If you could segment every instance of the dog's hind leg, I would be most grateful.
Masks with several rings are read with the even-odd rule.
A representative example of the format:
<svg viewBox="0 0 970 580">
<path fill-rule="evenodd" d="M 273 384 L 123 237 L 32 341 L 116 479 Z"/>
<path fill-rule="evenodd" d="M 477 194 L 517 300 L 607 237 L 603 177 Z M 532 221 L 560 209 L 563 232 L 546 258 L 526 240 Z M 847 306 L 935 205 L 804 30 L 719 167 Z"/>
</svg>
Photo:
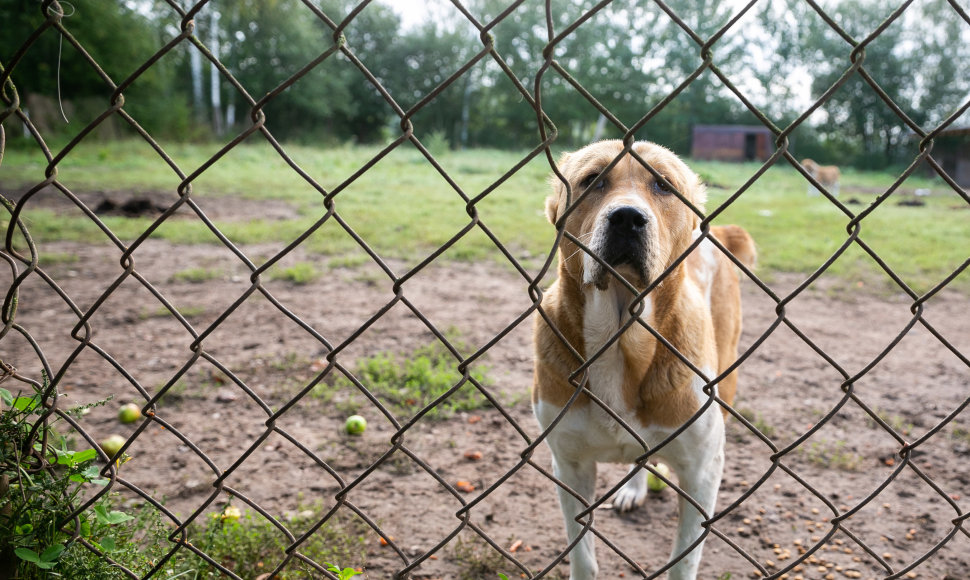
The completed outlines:
<svg viewBox="0 0 970 580">
<path fill-rule="evenodd" d="M 568 539 L 571 544 L 577 537 L 582 536 L 569 554 L 570 564 L 570 580 L 595 580 L 598 570 L 595 554 L 594 535 L 588 531 L 584 532 L 585 525 L 577 521 L 577 516 L 586 509 L 587 505 L 561 486 L 558 486 L 559 501 L 564 516 Z M 559 481 L 584 498 L 588 504 L 594 495 L 596 474 L 596 461 L 573 461 L 554 459 L 554 474 Z"/>
<path fill-rule="evenodd" d="M 703 523 L 713 515 L 716 503 L 717 492 L 720 484 L 724 462 L 723 435 L 719 445 L 711 442 L 712 447 L 705 457 L 685 462 L 678 473 L 678 485 L 693 501 L 680 496 L 679 501 L 680 514 L 677 535 L 671 559 L 677 558 L 686 553 L 670 570 L 668 580 L 692 580 L 696 578 L 701 558 L 703 543 Z"/>
</svg>

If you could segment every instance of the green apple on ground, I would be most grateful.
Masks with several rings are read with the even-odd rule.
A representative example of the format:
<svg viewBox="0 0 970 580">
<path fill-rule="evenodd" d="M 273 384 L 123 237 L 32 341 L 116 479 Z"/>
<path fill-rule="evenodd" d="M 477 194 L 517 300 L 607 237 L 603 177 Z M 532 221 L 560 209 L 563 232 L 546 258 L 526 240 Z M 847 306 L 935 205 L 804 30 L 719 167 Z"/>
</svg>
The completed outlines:
<svg viewBox="0 0 970 580">
<path fill-rule="evenodd" d="M 127 441 L 125 437 L 116 434 L 112 434 L 98 443 L 100 447 L 109 458 L 116 455 Z"/>
<path fill-rule="evenodd" d="M 658 492 L 667 487 L 667 484 L 651 471 L 648 471 L 647 476 L 647 486 L 650 492 Z M 659 463 L 654 466 L 654 469 L 665 478 L 670 479 L 670 470 L 668 466 L 662 463 Z"/>
<path fill-rule="evenodd" d="M 121 406 L 118 412 L 118 418 L 121 423 L 128 424 L 133 423 L 140 419 L 142 416 L 141 410 L 139 406 L 133 403 L 128 403 L 122 406 Z"/>
<path fill-rule="evenodd" d="M 353 415 L 348 417 L 345 424 L 345 428 L 348 433 L 354 435 L 362 434 L 365 430 L 367 425 L 366 420 L 361 415 Z"/>
</svg>

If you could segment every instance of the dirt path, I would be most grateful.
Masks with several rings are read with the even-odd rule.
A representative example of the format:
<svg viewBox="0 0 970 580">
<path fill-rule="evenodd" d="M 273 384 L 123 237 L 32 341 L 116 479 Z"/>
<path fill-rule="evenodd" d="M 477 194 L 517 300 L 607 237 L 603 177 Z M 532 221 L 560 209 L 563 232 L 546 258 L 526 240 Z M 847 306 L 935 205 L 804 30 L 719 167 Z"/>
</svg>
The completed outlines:
<svg viewBox="0 0 970 580">
<path fill-rule="evenodd" d="M 535 574 L 555 559 L 565 544 L 553 485 L 545 476 L 550 454 L 540 444 L 525 463 L 523 454 L 538 434 L 526 395 L 531 381 L 531 320 L 525 320 L 495 343 L 482 362 L 505 412 L 486 409 L 440 421 L 420 421 L 396 439 L 394 425 L 371 408 L 366 414 L 371 425 L 360 439 L 342 434 L 344 392 L 327 399 L 306 395 L 278 417 L 277 412 L 325 366 L 326 345 L 257 292 L 210 331 L 209 327 L 250 288 L 248 272 L 228 250 L 211 246 L 178 246 L 152 241 L 135 253 L 135 270 L 184 313 L 196 336 L 170 315 L 142 284 L 128 276 L 90 319 L 92 343 L 112 360 L 86 347 L 75 358 L 60 383 L 70 405 L 105 399 L 144 402 L 131 381 L 153 394 L 171 381 L 171 394 L 159 403 L 157 417 L 191 442 L 154 423 L 135 440 L 122 476 L 182 517 L 222 506 L 227 494 L 214 494 L 213 482 L 225 471 L 224 486 L 280 517 L 312 507 L 330 508 L 343 485 L 351 486 L 345 498 L 394 538 L 394 546 L 380 547 L 376 532 L 368 540 L 367 578 L 388 578 L 408 560 L 435 552 L 413 571 L 416 578 L 496 578 L 494 553 L 472 528 L 486 534 Z M 845 288 L 823 280 L 786 307 L 785 317 L 842 369 L 841 373 L 783 323 L 744 361 L 737 409 L 764 435 L 759 437 L 737 419 L 729 422 L 726 472 L 718 505 L 724 512 L 706 546 L 701 578 L 748 578 L 756 569 L 734 546 L 774 574 L 805 554 L 811 554 L 786 578 L 881 578 L 905 568 L 951 534 L 953 520 L 966 511 L 970 469 L 970 418 L 964 413 L 923 439 L 967 399 L 970 369 L 918 322 L 889 354 L 857 378 L 913 319 L 907 301 L 855 287 Z M 493 339 L 530 307 L 525 279 L 496 265 L 434 264 L 407 281 L 396 297 L 392 283 L 377 267 L 336 268 L 308 285 L 266 278 L 265 286 L 272 296 L 339 352 L 334 361 L 350 369 L 361 356 L 385 351 L 403 355 L 434 338 L 419 313 L 439 330 L 455 329 L 472 352 Z M 677 511 L 674 493 L 667 489 L 631 515 L 596 511 L 595 530 L 650 573 L 665 564 Z M 80 344 L 71 334 L 78 317 L 35 275 L 24 283 L 17 320 L 38 343 L 56 372 Z M 43 252 L 77 256 L 47 269 L 81 310 L 87 309 L 122 272 L 117 251 L 104 247 L 45 244 Z M 962 352 L 970 352 L 965 297 L 944 294 L 928 302 L 923 319 Z M 942 548 L 913 570 L 917 579 L 965 578 L 970 571 L 970 539 L 959 530 Z M 745 349 L 777 321 L 776 304 L 750 281 L 745 291 Z M 3 339 L 2 358 L 29 374 L 40 370 L 27 342 L 13 333 Z M 112 406 L 93 408 L 81 425 L 94 438 L 135 429 L 118 426 Z M 600 560 L 604 578 L 637 577 L 630 565 L 600 541 Z M 606 465 L 600 470 L 598 490 L 604 493 L 625 475 L 625 467 Z M 219 273 L 199 284 L 176 275 L 193 267 Z M 797 277 L 781 277 L 770 284 L 780 296 L 796 285 Z M 794 449 L 787 448 L 825 417 L 825 425 Z M 217 361 L 251 391 L 242 389 L 205 358 Z M 898 439 L 921 443 L 904 459 Z M 449 491 L 459 480 L 471 483 L 474 492 Z M 271 248 L 244 248 L 249 255 L 269 255 Z M 315 261 L 321 258 L 296 254 L 290 260 Z M 481 452 L 482 460 L 467 460 L 467 451 Z M 497 569 L 519 576 L 507 563 Z M 844 529 L 832 529 L 837 513 Z"/>
</svg>

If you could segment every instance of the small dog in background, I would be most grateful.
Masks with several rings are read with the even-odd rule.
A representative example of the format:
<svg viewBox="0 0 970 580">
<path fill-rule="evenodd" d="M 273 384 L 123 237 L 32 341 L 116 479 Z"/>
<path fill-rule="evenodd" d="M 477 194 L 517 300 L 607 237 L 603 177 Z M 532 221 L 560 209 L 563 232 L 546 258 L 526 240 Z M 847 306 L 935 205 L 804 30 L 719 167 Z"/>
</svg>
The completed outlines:
<svg viewBox="0 0 970 580">
<path fill-rule="evenodd" d="M 841 174 L 838 166 L 830 165 L 820 165 L 811 159 L 804 159 L 801 164 L 809 174 L 834 196 L 838 198 L 839 192 L 839 183 Z M 807 189 L 808 195 L 819 195 L 820 191 L 815 188 L 810 182 Z"/>
</svg>

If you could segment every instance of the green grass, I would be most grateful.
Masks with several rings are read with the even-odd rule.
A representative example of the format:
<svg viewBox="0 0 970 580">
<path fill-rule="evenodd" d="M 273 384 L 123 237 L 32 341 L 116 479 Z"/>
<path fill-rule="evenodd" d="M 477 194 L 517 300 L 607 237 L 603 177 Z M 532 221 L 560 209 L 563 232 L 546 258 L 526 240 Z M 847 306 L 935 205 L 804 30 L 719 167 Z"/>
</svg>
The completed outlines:
<svg viewBox="0 0 970 580">
<path fill-rule="evenodd" d="M 373 147 L 322 148 L 286 146 L 293 160 L 327 193 L 336 192 L 333 205 L 341 221 L 383 257 L 417 263 L 471 223 L 470 209 L 515 256 L 534 266 L 548 251 L 555 234 L 542 213 L 550 170 L 543 156 L 537 157 L 469 209 L 455 188 L 408 144 L 393 151 L 352 182 L 348 178 L 381 151 Z M 849 216 L 820 196 L 807 196 L 807 182 L 789 165 L 779 163 L 719 214 L 714 223 L 737 223 L 750 230 L 759 247 L 759 274 L 770 280 L 775 273 L 792 272 L 808 275 L 822 265 L 848 238 L 847 225 L 895 181 L 893 173 L 844 171 L 840 201 L 857 200 L 847 206 Z M 279 200 L 295 206 L 298 217 L 274 220 L 261 216 L 215 222 L 219 230 L 235 244 L 272 244 L 278 248 L 315 227 L 302 246 L 310 252 L 330 256 L 334 266 L 369 259 L 336 218 L 317 224 L 326 213 L 323 194 L 292 170 L 271 147 L 256 141 L 233 149 L 192 181 L 192 197 L 205 211 L 234 198 Z M 969 206 L 941 181 L 919 173 L 863 220 L 860 239 L 874 251 L 917 292 L 931 288 L 967 260 Z M 58 179 L 76 192 L 110 190 L 154 193 L 157 200 L 175 202 L 181 178 L 143 142 L 84 144 L 58 164 Z M 521 152 L 476 150 L 461 152 L 439 151 L 438 160 L 464 195 L 473 198 L 487 190 L 523 157 Z M 63 240 L 85 243 L 108 243 L 108 237 L 79 211 L 56 213 L 29 203 L 24 221 L 39 242 Z M 690 163 L 709 184 L 708 212 L 715 212 L 758 168 L 759 164 Z M 854 244 L 828 269 L 831 275 L 848 283 L 887 285 L 889 278 L 859 244 Z M 0 170 L 0 183 L 11 188 L 42 181 L 46 162 L 35 152 L 11 147 Z M 221 243 L 203 222 L 190 216 L 166 221 L 151 235 L 180 244 Z M 481 228 L 474 228 L 445 253 L 446 260 L 505 260 Z M 215 145 L 173 144 L 164 147 L 186 175 L 198 170 L 218 149 Z M 147 218 L 102 217 L 103 224 L 124 242 L 132 242 L 154 222 Z M 919 187 L 933 190 L 924 207 L 897 206 Z M 970 292 L 970 275 L 962 275 L 953 285 L 961 291 Z"/>
<path fill-rule="evenodd" d="M 75 264 L 79 262 L 79 257 L 75 254 L 56 252 L 51 253 L 43 253 L 38 256 L 38 262 L 41 267 L 48 267 L 61 264 L 65 265 L 70 264 Z"/>
<path fill-rule="evenodd" d="M 755 411 L 747 407 L 738 407 L 737 410 L 742 417 L 750 423 L 762 434 L 770 439 L 776 436 L 776 430 L 774 426 L 769 423 L 759 414 Z M 743 428 L 747 431 L 747 425 Z"/>
<path fill-rule="evenodd" d="M 950 432 L 950 436 L 955 439 L 966 444 L 970 444 L 970 429 L 964 427 L 959 425 L 953 425 Z"/>
<path fill-rule="evenodd" d="M 165 318 L 171 316 L 171 312 L 163 304 L 152 310 L 145 309 L 139 312 L 139 318 L 142 320 L 157 318 Z M 206 312 L 205 307 L 199 306 L 176 307 L 176 309 L 184 318 L 193 318 L 201 316 Z"/>
<path fill-rule="evenodd" d="M 739 223 L 754 236 L 759 249 L 759 272 L 769 276 L 776 272 L 812 273 L 833 255 L 849 238 L 847 228 L 854 217 L 869 209 L 878 196 L 891 186 L 897 176 L 887 173 L 847 171 L 843 177 L 840 198 L 852 215 L 845 214 L 823 196 L 808 196 L 806 181 L 791 168 L 780 167 L 771 169 L 718 217 L 715 223 Z M 920 174 L 906 180 L 900 189 L 862 220 L 859 239 L 871 248 L 907 284 L 919 292 L 929 290 L 968 259 L 970 207 L 941 181 Z M 827 272 L 847 282 L 875 283 L 879 287 L 889 283 L 889 278 L 860 244 L 852 243 Z M 712 213 L 758 168 L 755 164 L 708 163 L 695 164 L 714 183 L 727 186 L 710 189 L 707 210 Z M 923 207 L 901 207 L 897 202 L 914 199 L 911 191 L 924 188 L 934 191 Z M 963 275 L 954 284 L 964 292 L 970 290 L 970 277 Z"/>
<path fill-rule="evenodd" d="M 248 510 L 235 512 L 226 508 L 222 513 L 210 514 L 209 520 L 190 527 L 189 542 L 244 579 L 255 579 L 281 561 L 290 541 L 272 522 Z M 318 563 L 329 562 L 352 563 L 356 566 L 364 565 L 366 540 L 374 532 L 354 514 L 348 515 L 338 514 L 321 527 L 300 546 L 300 553 Z M 192 578 L 215 578 L 223 576 L 216 569 L 201 559 L 185 551 L 185 557 L 169 568 L 173 574 L 183 573 Z M 294 559 L 286 568 L 281 578 L 318 578 L 312 567 Z M 325 510 L 319 508 L 308 510 L 312 517 L 298 516 L 285 522 L 291 530 L 302 531 L 312 526 Z"/>
<path fill-rule="evenodd" d="M 407 145 L 392 152 L 352 183 L 346 180 L 380 152 L 377 148 L 320 149 L 297 146 L 287 147 L 288 154 L 328 193 L 340 188 L 333 199 L 338 216 L 353 230 L 385 257 L 412 260 L 439 247 L 473 221 L 459 193 L 413 148 Z M 301 216 L 285 220 L 217 221 L 218 228 L 235 244 L 283 243 L 308 231 L 326 212 L 322 194 L 293 171 L 268 144 L 237 147 L 193 181 L 193 199 L 204 209 L 223 203 L 226 196 L 281 200 L 295 205 Z M 58 178 L 74 191 L 114 190 L 155 194 L 160 203 L 175 203 L 180 179 L 152 150 L 133 141 L 78 148 L 58 165 Z M 546 191 L 547 167 L 538 161 L 523 169 L 476 206 L 480 218 L 514 252 L 544 252 L 551 238 L 541 210 Z M 439 160 L 468 198 L 477 196 L 522 158 L 517 152 L 476 151 L 465 153 L 444 152 Z M 59 216 L 46 209 L 32 209 L 24 216 L 34 238 L 92 243 L 107 242 L 107 235 L 78 211 Z M 13 148 L 6 156 L 0 178 L 2 185 L 19 187 L 42 180 L 46 165 L 38 154 Z M 338 257 L 359 247 L 337 220 L 329 219 L 304 243 L 308 250 Z M 180 243 L 219 243 L 217 238 L 199 219 L 189 218 L 166 221 L 152 236 Z M 449 255 L 461 259 L 481 259 L 498 255 L 495 247 L 480 230 L 469 233 Z M 165 147 L 186 174 L 203 165 L 216 148 L 184 144 Z M 102 217 L 103 223 L 124 242 L 136 239 L 154 220 L 143 218 Z"/>
<path fill-rule="evenodd" d="M 398 356 L 383 352 L 358 360 L 353 374 L 372 394 L 394 413 L 402 417 L 411 417 L 453 389 L 461 380 L 462 376 L 457 370 L 458 361 L 441 343 L 436 341 L 417 348 L 406 356 Z M 457 412 L 470 411 L 489 406 L 489 401 L 468 381 L 424 414 L 429 419 L 445 419 Z M 338 406 L 344 414 L 355 414 L 369 408 L 371 404 L 350 380 L 341 375 L 330 384 L 322 384 L 315 389 L 314 396 L 329 402 L 338 393 L 344 394 Z M 481 367 L 470 370 L 470 377 L 486 388 L 490 383 Z M 449 340 L 460 351 L 468 350 L 463 344 L 452 336 Z"/>
<path fill-rule="evenodd" d="M 300 285 L 311 283 L 323 274 L 312 264 L 304 262 L 300 262 L 280 270 L 272 270 L 269 276 L 273 279 L 288 281 Z"/>
<path fill-rule="evenodd" d="M 874 410 L 881 421 L 898 434 L 904 436 L 909 436 L 913 431 L 915 427 L 913 423 L 907 420 L 905 417 L 882 410 L 877 407 Z M 874 429 L 882 429 L 883 427 L 876 422 L 868 413 L 865 417 L 865 422 L 868 427 Z"/>
<path fill-rule="evenodd" d="M 514 568 L 505 557 L 478 537 L 470 536 L 459 536 L 452 545 L 450 559 L 459 565 L 458 579 L 463 580 L 477 580 L 495 578 L 509 578 L 502 570 L 511 572 Z"/>
<path fill-rule="evenodd" d="M 798 452 L 810 463 L 829 469 L 836 469 L 844 471 L 858 471 L 862 469 L 865 461 L 863 456 L 851 450 L 847 442 L 843 440 L 832 441 L 824 439 L 820 441 L 813 441 L 809 445 L 798 448 Z"/>
</svg>

